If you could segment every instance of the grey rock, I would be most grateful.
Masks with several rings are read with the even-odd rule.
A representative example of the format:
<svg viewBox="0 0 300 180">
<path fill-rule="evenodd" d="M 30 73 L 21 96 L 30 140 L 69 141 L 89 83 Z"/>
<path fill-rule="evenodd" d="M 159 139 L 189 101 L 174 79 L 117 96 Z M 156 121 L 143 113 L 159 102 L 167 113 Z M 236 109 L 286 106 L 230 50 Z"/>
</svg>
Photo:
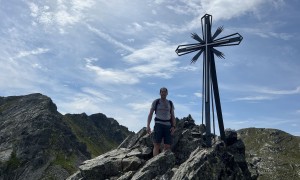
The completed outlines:
<svg viewBox="0 0 300 180">
<path fill-rule="evenodd" d="M 164 174 L 175 165 L 175 158 L 174 154 L 170 151 L 166 151 L 162 153 L 161 153 L 148 161 L 147 162 L 143 167 L 136 172 L 132 178 L 132 179 L 139 180 L 151 180 L 158 176 L 160 176 Z"/>
<path fill-rule="evenodd" d="M 245 159 L 245 147 L 242 141 L 238 139 L 234 139 L 230 145 L 222 141 L 218 138 L 213 139 L 213 147 L 206 147 L 204 140 L 205 136 L 199 132 L 200 126 L 195 124 L 191 117 L 177 121 L 177 128 L 175 132 L 171 151 L 163 151 L 158 155 L 152 158 L 152 151 L 153 147 L 152 140 L 152 136 L 147 134 L 144 127 L 136 134 L 127 139 L 116 149 L 93 159 L 84 162 L 79 168 L 80 172 L 73 176 L 73 180 L 81 179 L 85 180 L 94 179 L 108 179 L 112 180 L 123 179 L 153 179 L 157 180 L 174 179 L 237 179 L 251 179 L 251 174 Z M 203 124 L 201 129 L 206 129 Z M 230 138 L 232 133 L 229 133 Z"/>
</svg>

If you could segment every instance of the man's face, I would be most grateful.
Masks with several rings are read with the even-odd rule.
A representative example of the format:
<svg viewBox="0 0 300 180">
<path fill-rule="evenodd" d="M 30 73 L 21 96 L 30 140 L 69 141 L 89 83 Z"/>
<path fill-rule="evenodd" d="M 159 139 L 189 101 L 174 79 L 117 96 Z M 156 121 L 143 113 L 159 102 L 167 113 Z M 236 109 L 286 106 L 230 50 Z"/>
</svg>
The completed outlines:
<svg viewBox="0 0 300 180">
<path fill-rule="evenodd" d="M 162 89 L 160 92 L 161 97 L 165 98 L 168 94 L 167 90 L 166 89 Z"/>
</svg>

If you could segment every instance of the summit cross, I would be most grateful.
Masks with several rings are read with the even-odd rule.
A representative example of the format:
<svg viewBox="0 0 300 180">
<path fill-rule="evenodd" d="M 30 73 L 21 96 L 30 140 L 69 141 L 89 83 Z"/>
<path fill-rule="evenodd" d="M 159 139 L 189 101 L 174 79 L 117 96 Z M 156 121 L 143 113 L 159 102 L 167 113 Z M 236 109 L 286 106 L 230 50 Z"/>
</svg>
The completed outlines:
<svg viewBox="0 0 300 180">
<path fill-rule="evenodd" d="M 202 39 L 196 33 L 192 33 L 191 37 L 197 41 L 198 43 L 182 45 L 179 45 L 175 51 L 179 57 L 180 56 L 197 51 L 200 51 L 192 58 L 191 63 L 195 63 L 203 52 L 203 75 L 202 98 L 202 125 L 203 123 L 203 118 L 205 118 L 206 132 L 206 137 L 207 145 L 211 147 L 211 114 L 214 122 L 214 101 L 215 105 L 218 121 L 221 139 L 226 142 L 225 135 L 223 119 L 221 106 L 218 86 L 214 55 L 220 58 L 225 58 L 223 53 L 214 48 L 216 47 L 227 46 L 239 45 L 243 38 L 239 33 L 235 33 L 221 38 L 216 38 L 223 30 L 223 26 L 218 28 L 212 36 L 211 30 L 212 22 L 212 15 L 206 14 L 201 18 L 202 30 Z M 210 104 L 212 104 L 212 109 L 210 109 Z"/>
</svg>

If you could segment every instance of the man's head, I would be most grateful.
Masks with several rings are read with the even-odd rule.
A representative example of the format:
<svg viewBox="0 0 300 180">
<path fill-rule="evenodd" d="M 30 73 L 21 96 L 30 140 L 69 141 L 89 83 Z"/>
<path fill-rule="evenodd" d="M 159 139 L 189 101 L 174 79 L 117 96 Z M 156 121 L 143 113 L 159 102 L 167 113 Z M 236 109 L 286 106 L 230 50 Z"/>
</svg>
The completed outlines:
<svg viewBox="0 0 300 180">
<path fill-rule="evenodd" d="M 160 89 L 160 92 L 161 94 L 164 90 L 167 94 L 168 92 L 167 88 L 163 87 Z"/>
<path fill-rule="evenodd" d="M 163 87 L 160 89 L 160 92 L 161 98 L 165 99 L 168 94 L 168 92 L 167 88 Z"/>
</svg>

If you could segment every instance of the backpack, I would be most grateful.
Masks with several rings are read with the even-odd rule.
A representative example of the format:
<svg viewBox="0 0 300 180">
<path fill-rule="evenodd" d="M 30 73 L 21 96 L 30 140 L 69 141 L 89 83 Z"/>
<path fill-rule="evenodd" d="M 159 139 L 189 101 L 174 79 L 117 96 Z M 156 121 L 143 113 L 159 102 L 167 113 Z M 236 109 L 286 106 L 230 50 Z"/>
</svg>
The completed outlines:
<svg viewBox="0 0 300 180">
<path fill-rule="evenodd" d="M 156 115 L 157 107 L 159 103 L 160 98 L 158 99 L 156 99 L 154 111 L 155 111 L 155 113 Z M 170 115 L 173 108 L 173 104 L 171 100 L 168 100 L 170 104 L 170 108 L 171 106 L 170 111 Z"/>
</svg>

